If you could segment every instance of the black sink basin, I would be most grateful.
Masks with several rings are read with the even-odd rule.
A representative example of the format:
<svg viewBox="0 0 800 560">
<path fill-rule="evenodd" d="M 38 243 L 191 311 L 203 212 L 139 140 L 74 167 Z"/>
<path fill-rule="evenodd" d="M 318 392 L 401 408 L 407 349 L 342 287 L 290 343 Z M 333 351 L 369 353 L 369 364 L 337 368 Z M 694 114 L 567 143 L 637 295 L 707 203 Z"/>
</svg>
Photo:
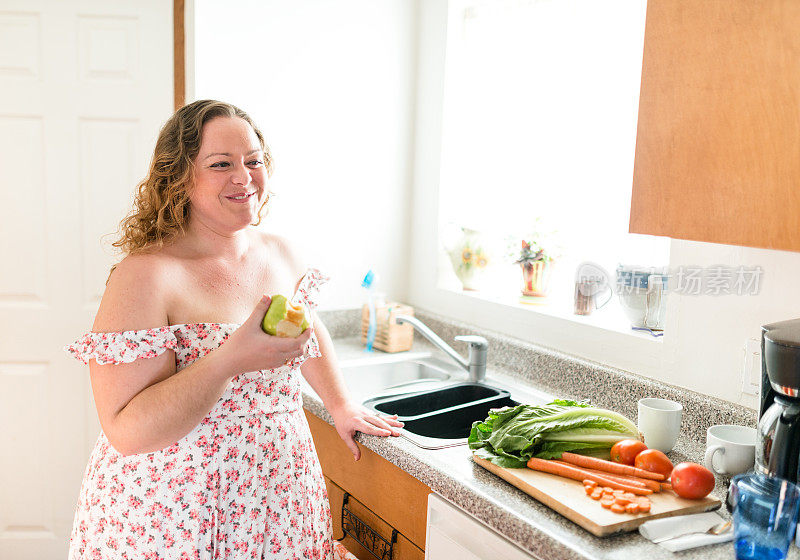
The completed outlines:
<svg viewBox="0 0 800 560">
<path fill-rule="evenodd" d="M 468 437 L 473 423 L 479 420 L 485 420 L 490 409 L 508 406 L 514 406 L 520 404 L 505 396 L 490 403 L 481 402 L 439 412 L 435 412 L 413 420 L 405 421 L 404 429 L 412 433 L 429 438 L 450 439 L 459 439 Z"/>
<path fill-rule="evenodd" d="M 482 384 L 466 382 L 431 391 L 419 392 L 409 395 L 376 398 L 366 401 L 365 405 L 385 414 L 397 414 L 399 419 L 404 422 L 405 431 L 428 438 L 451 440 L 463 439 L 468 436 L 473 422 L 486 419 L 489 409 L 519 404 L 512 400 L 508 391 Z"/>
<path fill-rule="evenodd" d="M 384 399 L 372 405 L 376 410 L 388 414 L 396 414 L 401 417 L 408 418 L 461 405 L 498 398 L 500 396 L 507 396 L 508 392 L 492 387 L 475 383 L 462 383 L 433 391 Z"/>
</svg>

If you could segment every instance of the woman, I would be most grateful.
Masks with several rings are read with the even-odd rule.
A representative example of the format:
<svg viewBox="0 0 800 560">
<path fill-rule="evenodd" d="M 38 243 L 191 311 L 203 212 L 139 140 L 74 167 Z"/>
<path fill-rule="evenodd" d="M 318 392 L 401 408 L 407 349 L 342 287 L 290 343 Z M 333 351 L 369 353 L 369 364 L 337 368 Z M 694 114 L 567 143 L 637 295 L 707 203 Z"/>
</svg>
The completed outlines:
<svg viewBox="0 0 800 560">
<path fill-rule="evenodd" d="M 89 365 L 92 387 L 102 430 L 85 473 L 71 537 L 70 559 L 329 558 L 331 554 L 331 523 L 324 482 L 303 411 L 298 373 L 302 373 L 333 416 L 337 431 L 358 460 L 360 453 L 353 437 L 356 431 L 382 436 L 397 435 L 398 420 L 373 416 L 349 400 L 337 368 L 330 336 L 315 315 L 311 327 L 297 338 L 270 337 L 260 327 L 272 294 L 282 293 L 312 308 L 318 286 L 326 280 L 316 269 L 307 270 L 286 240 L 254 229 L 269 198 L 267 183 L 272 163 L 263 136 L 246 113 L 227 103 L 205 100 L 185 105 L 170 118 L 160 132 L 148 177 L 140 184 L 133 213 L 122 223 L 122 237 L 116 244 L 128 254 L 111 272 L 92 330 L 66 349 Z"/>
</svg>

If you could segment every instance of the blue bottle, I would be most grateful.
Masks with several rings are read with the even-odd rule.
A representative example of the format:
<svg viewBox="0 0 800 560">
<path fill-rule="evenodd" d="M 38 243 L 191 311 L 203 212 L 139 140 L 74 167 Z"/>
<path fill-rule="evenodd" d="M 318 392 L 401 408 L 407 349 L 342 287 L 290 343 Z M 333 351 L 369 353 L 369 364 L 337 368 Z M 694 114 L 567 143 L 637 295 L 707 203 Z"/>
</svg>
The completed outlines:
<svg viewBox="0 0 800 560">
<path fill-rule="evenodd" d="M 375 297 L 374 291 L 375 275 L 372 270 L 369 270 L 362 281 L 361 286 L 367 290 L 367 299 L 369 318 L 366 340 L 366 352 L 372 352 L 377 328 L 376 320 Z"/>
</svg>

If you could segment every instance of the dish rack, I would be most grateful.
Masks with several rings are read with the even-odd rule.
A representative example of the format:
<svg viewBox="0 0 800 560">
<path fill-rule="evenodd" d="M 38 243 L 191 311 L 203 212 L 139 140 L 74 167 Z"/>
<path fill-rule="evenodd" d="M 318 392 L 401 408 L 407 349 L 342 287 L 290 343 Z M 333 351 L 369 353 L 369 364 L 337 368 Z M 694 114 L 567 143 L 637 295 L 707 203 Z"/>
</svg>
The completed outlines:
<svg viewBox="0 0 800 560">
<path fill-rule="evenodd" d="M 397 324 L 394 319 L 399 315 L 414 315 L 414 309 L 410 306 L 394 302 L 389 302 L 376 307 L 376 332 L 373 347 L 388 353 L 406 351 L 412 348 L 414 332 L 413 326 L 407 323 Z M 362 343 L 366 343 L 369 320 L 369 306 L 365 304 L 362 309 L 362 322 L 361 337 Z"/>
</svg>

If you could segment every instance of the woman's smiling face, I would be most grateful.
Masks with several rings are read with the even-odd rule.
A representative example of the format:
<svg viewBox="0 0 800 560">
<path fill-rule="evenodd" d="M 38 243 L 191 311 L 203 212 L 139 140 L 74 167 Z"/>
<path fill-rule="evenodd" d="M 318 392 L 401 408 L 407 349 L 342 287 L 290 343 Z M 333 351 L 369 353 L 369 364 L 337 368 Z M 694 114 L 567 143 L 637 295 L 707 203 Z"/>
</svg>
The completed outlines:
<svg viewBox="0 0 800 560">
<path fill-rule="evenodd" d="M 190 220 L 197 220 L 214 231 L 223 234 L 243 229 L 257 220 L 258 211 L 265 198 L 267 174 L 263 153 L 259 140 L 251 126 L 243 119 L 236 117 L 217 117 L 205 123 L 202 130 L 200 150 L 194 164 L 194 187 L 190 195 Z"/>
</svg>

